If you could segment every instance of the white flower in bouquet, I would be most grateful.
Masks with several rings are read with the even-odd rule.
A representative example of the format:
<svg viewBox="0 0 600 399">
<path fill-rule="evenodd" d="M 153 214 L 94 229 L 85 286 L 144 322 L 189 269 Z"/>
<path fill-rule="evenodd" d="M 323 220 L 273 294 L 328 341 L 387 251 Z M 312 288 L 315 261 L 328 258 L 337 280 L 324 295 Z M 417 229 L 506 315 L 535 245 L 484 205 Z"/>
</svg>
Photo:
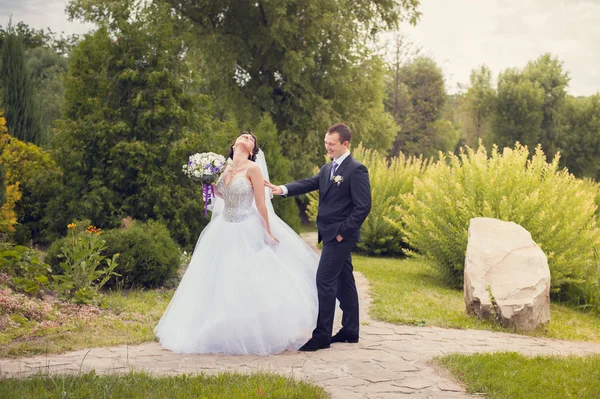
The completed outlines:
<svg viewBox="0 0 600 399">
<path fill-rule="evenodd" d="M 197 181 L 201 181 L 206 184 L 213 183 L 225 167 L 226 161 L 223 156 L 212 152 L 208 152 L 206 153 L 197 153 L 190 156 L 187 164 L 182 166 L 182 171 L 189 177 Z"/>
</svg>

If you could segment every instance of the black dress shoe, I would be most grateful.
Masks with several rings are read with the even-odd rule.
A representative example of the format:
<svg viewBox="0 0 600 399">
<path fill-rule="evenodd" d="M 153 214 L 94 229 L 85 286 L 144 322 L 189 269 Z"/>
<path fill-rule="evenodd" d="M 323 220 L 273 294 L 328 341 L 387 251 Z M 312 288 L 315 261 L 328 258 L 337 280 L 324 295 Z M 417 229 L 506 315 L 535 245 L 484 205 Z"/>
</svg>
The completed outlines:
<svg viewBox="0 0 600 399">
<path fill-rule="evenodd" d="M 313 339 L 312 337 L 309 341 L 300 348 L 299 347 L 299 351 L 305 351 L 309 352 L 316 351 L 322 349 L 326 349 L 330 347 L 330 343 L 328 342 L 321 341 Z"/>
<path fill-rule="evenodd" d="M 359 341 L 359 335 L 349 334 L 342 330 L 340 330 L 337 334 L 332 337 L 331 342 L 334 343 L 342 342 L 353 343 L 358 343 Z"/>
</svg>

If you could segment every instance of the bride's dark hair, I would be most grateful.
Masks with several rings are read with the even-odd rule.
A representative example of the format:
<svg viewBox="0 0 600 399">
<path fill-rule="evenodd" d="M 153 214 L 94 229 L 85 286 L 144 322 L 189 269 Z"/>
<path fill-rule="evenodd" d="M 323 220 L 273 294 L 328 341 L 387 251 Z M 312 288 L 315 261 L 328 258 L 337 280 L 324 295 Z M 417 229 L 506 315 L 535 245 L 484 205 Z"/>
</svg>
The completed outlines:
<svg viewBox="0 0 600 399">
<path fill-rule="evenodd" d="M 238 137 L 243 135 L 245 134 L 249 134 L 253 139 L 254 143 L 254 147 L 248 158 L 250 160 L 254 162 L 256 160 L 256 156 L 258 153 L 260 148 L 259 148 L 256 135 L 251 131 L 249 129 L 248 131 L 244 131 L 239 134 Z M 230 148 L 228 152 L 228 158 L 233 159 L 235 142 L 230 146 Z"/>
</svg>

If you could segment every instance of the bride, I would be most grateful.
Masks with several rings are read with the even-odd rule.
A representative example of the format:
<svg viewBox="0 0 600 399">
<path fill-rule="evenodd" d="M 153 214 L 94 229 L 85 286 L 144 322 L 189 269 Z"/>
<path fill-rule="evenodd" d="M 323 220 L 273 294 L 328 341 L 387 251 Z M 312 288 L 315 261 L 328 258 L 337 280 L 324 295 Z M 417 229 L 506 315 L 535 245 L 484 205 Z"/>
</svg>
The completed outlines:
<svg viewBox="0 0 600 399">
<path fill-rule="evenodd" d="M 316 323 L 318 303 L 315 279 L 319 257 L 302 239 L 273 212 L 269 188 L 264 188 L 264 181 L 268 176 L 264 155 L 258 146 L 256 136 L 250 132 L 242 132 L 229 151 L 230 162 L 216 183 L 215 190 L 219 198 L 215 201 L 211 220 L 201 234 L 188 267 L 170 303 L 155 329 L 155 333 L 163 347 L 178 353 L 218 353 L 236 355 L 267 355 L 289 350 L 296 350 L 309 339 Z"/>
</svg>

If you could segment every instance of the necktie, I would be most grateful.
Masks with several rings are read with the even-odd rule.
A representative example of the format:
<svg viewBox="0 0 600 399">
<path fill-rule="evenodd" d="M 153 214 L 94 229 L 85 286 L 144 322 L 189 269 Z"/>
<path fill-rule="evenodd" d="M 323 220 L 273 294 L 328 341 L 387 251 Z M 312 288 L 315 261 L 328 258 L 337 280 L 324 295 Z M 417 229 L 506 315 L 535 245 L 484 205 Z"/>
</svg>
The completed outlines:
<svg viewBox="0 0 600 399">
<path fill-rule="evenodd" d="M 335 174 L 335 173 L 337 169 L 338 165 L 334 160 L 332 163 L 332 170 L 330 178 L 331 180 Z"/>
</svg>

